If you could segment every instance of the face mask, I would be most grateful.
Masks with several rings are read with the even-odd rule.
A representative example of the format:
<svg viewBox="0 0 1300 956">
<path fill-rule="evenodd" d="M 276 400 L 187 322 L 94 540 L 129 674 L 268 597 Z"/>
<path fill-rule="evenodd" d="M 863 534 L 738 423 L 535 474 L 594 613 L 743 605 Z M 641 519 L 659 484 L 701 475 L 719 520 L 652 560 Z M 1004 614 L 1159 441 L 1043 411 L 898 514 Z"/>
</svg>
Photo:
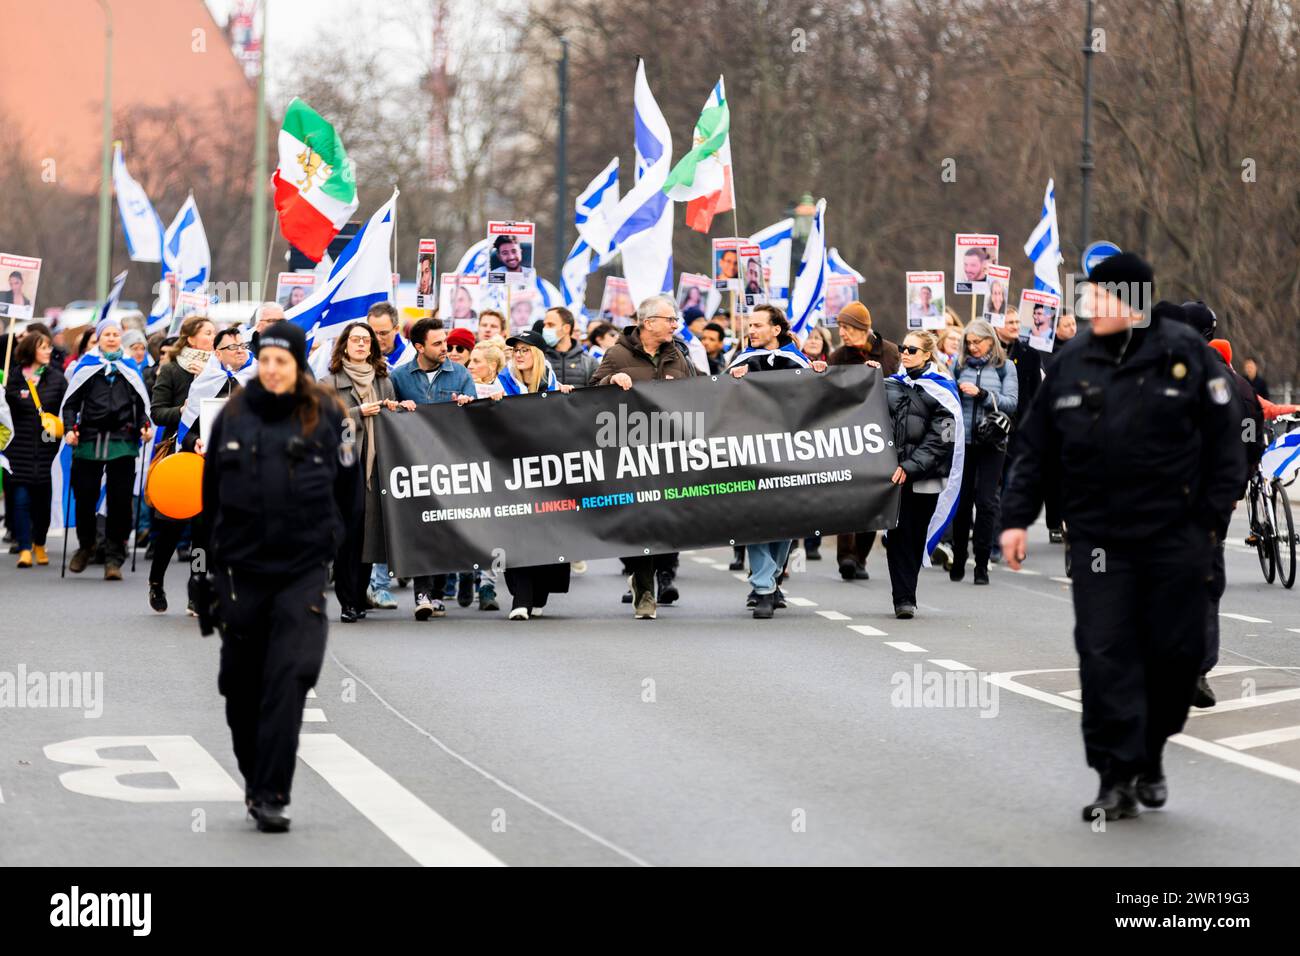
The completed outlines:
<svg viewBox="0 0 1300 956">
<path fill-rule="evenodd" d="M 552 347 L 556 346 L 559 340 L 559 334 L 554 328 L 543 328 L 542 333 L 543 338 L 547 345 Z"/>
</svg>

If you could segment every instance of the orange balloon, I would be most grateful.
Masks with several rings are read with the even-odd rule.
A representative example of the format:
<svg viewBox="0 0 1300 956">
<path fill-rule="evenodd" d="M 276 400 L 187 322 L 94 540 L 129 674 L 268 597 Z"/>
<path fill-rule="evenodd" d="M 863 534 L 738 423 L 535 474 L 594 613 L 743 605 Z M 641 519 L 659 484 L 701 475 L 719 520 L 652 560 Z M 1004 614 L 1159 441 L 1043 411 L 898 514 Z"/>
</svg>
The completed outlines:
<svg viewBox="0 0 1300 956">
<path fill-rule="evenodd" d="M 184 520 L 194 517 L 202 510 L 202 476 L 204 460 L 201 455 L 190 452 L 178 452 L 163 459 L 150 470 L 147 485 L 148 497 L 154 508 L 166 517 L 176 520 Z"/>
</svg>

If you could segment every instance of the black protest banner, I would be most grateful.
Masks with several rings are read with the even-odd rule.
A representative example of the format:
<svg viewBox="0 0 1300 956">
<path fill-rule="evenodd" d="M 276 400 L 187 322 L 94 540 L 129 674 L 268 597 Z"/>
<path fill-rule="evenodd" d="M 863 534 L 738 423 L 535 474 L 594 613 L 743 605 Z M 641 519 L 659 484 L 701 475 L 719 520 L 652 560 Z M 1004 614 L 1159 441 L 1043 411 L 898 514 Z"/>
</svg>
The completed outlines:
<svg viewBox="0 0 1300 956">
<path fill-rule="evenodd" d="M 518 396 L 497 401 L 421 406 L 413 413 L 382 413 L 377 419 L 378 474 L 390 569 L 403 577 L 494 566 L 498 568 L 664 552 L 887 528 L 897 521 L 898 489 L 889 480 L 897 464 L 880 371 L 863 365 L 815 371 L 789 370 L 638 384 L 628 391 L 612 386 Z"/>
</svg>

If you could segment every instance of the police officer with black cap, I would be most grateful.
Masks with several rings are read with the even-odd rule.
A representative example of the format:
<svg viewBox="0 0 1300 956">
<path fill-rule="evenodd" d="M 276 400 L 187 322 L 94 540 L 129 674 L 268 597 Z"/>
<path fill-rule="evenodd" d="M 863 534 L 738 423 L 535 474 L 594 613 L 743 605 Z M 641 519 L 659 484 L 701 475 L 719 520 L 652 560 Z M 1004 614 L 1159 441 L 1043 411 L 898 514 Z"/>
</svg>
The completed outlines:
<svg viewBox="0 0 1300 956">
<path fill-rule="evenodd" d="M 1010 471 L 1003 499 L 1003 555 L 1016 570 L 1026 554 L 1026 529 L 1036 519 L 1047 482 L 1059 480 L 1071 554 L 1076 647 L 1079 657 L 1086 759 L 1102 778 L 1097 798 L 1082 809 L 1085 821 L 1136 816 L 1139 805 L 1161 807 L 1168 798 L 1162 756 L 1167 738 L 1183 729 L 1205 652 L 1205 629 L 1212 548 L 1224 537 L 1245 464 L 1230 382 L 1198 334 L 1150 309 L 1153 269 L 1137 255 L 1125 252 L 1096 264 L 1083 291 L 1082 314 L 1093 320 L 1057 356 L 1022 427 L 1023 450 Z"/>
<path fill-rule="evenodd" d="M 296 324 L 280 320 L 259 335 L 256 376 L 227 402 L 206 439 L 202 500 L 212 519 L 208 573 L 196 588 L 201 627 L 209 628 L 214 618 L 222 639 L 218 688 L 226 700 L 226 715 L 239 768 L 246 782 L 246 804 L 260 831 L 281 832 L 290 828 L 287 814 L 305 698 L 318 679 L 325 648 L 327 567 L 344 533 L 340 505 L 349 500 L 357 469 L 340 465 L 350 462 L 344 411 L 334 396 L 318 387 L 308 375 L 305 334 Z"/>
</svg>

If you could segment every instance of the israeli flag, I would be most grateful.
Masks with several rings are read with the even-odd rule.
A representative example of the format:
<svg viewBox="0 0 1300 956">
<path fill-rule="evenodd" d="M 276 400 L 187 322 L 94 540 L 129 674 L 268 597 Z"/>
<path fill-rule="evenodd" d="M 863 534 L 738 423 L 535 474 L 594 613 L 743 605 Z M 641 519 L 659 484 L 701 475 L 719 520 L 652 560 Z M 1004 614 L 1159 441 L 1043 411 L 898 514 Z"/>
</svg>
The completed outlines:
<svg viewBox="0 0 1300 956">
<path fill-rule="evenodd" d="M 162 247 L 164 239 L 164 226 L 143 189 L 129 174 L 124 159 L 120 140 L 115 146 L 112 174 L 118 209 L 130 259 L 134 261 L 158 263 L 162 261 Z"/>
<path fill-rule="evenodd" d="M 564 262 L 561 271 L 561 292 L 566 306 L 580 310 L 585 309 L 585 295 L 588 276 L 595 269 L 608 264 L 615 255 L 612 244 L 612 221 L 619 202 L 619 159 L 615 156 L 601 172 L 597 174 L 575 201 L 575 223 L 579 236 Z"/>
<path fill-rule="evenodd" d="M 818 201 L 808 239 L 806 243 L 793 290 L 790 312 L 791 332 L 798 337 L 804 336 L 810 328 L 824 318 L 825 308 L 826 277 L 829 270 L 824 221 L 826 202 L 824 198 Z"/>
<path fill-rule="evenodd" d="M 790 278 L 794 219 L 789 217 L 769 226 L 750 237 L 751 242 L 760 246 L 762 253 L 762 264 L 767 273 L 768 294 L 774 303 L 783 307 L 788 304 L 790 293 Z"/>
<path fill-rule="evenodd" d="M 112 363 L 105 362 L 97 346 L 84 355 L 73 368 L 69 376 L 69 383 L 58 415 L 62 417 L 64 408 L 71 397 L 97 374 L 112 368 L 118 373 L 122 374 L 143 402 L 147 419 L 151 405 L 151 399 L 140 375 L 133 362 L 122 359 Z"/>
<path fill-rule="evenodd" d="M 1054 181 L 1050 179 L 1046 189 L 1040 221 L 1025 244 L 1024 251 L 1034 265 L 1034 289 L 1052 292 L 1059 296 L 1063 294 L 1059 271 L 1060 264 L 1063 260 L 1060 251 L 1060 238 L 1054 194 Z"/>
<path fill-rule="evenodd" d="M 211 271 L 211 254 L 205 231 L 193 196 L 192 191 L 165 232 L 162 251 L 162 277 L 161 292 L 151 311 L 148 329 L 150 333 L 169 325 L 173 319 L 169 289 L 165 279 L 168 272 L 175 273 L 178 290 L 186 291 L 199 291 L 209 282 Z"/>
<path fill-rule="evenodd" d="M 1277 438 L 1266 448 L 1260 463 L 1263 473 L 1270 478 L 1280 477 L 1284 484 L 1289 484 L 1300 470 L 1300 432 L 1291 432 Z"/>
<path fill-rule="evenodd" d="M 396 200 L 399 194 L 396 188 L 389 200 L 378 209 L 344 249 L 332 266 L 328 279 L 306 299 L 286 312 L 286 319 L 302 327 L 307 335 L 309 348 L 318 336 L 323 339 L 318 352 L 326 347 L 324 340 L 336 338 L 348 322 L 364 319 L 371 306 L 390 299 L 392 292 L 392 271 L 390 256 Z"/>
<path fill-rule="evenodd" d="M 954 444 L 954 454 L 944 488 L 939 495 L 926 534 L 926 542 L 923 554 L 923 566 L 931 566 L 930 554 L 938 544 L 954 518 L 961 491 L 961 481 L 964 462 L 964 443 L 960 438 L 965 432 L 960 398 L 953 378 L 944 374 L 931 362 L 918 378 L 914 379 L 902 371 L 889 377 L 909 388 L 922 388 L 940 403 L 954 418 L 953 434 L 959 438 Z"/>
<path fill-rule="evenodd" d="M 463 255 L 454 272 L 458 274 L 468 274 L 487 275 L 490 249 L 488 240 L 484 238 L 470 247 Z"/>
<path fill-rule="evenodd" d="M 651 92 L 645 74 L 644 61 L 638 61 L 634 98 L 636 181 L 634 188 L 620 200 L 612 218 L 612 250 L 621 252 L 624 271 L 633 303 L 639 303 L 653 294 L 672 291 L 673 269 L 672 243 L 673 204 L 663 189 L 671 167 L 672 141 L 670 129 Z"/>
<path fill-rule="evenodd" d="M 101 322 L 109 317 L 110 312 L 116 307 L 121 295 L 128 273 L 125 269 L 115 277 L 109 294 L 100 309 L 96 323 Z"/>
<path fill-rule="evenodd" d="M 393 350 L 385 357 L 390 369 L 394 369 L 415 359 L 416 352 L 414 348 L 408 341 L 403 338 L 400 333 L 395 333 Z"/>
<path fill-rule="evenodd" d="M 829 269 L 832 274 L 851 275 L 856 283 L 861 284 L 865 282 L 864 276 L 845 262 L 835 247 L 828 249 L 827 258 Z"/>
</svg>

